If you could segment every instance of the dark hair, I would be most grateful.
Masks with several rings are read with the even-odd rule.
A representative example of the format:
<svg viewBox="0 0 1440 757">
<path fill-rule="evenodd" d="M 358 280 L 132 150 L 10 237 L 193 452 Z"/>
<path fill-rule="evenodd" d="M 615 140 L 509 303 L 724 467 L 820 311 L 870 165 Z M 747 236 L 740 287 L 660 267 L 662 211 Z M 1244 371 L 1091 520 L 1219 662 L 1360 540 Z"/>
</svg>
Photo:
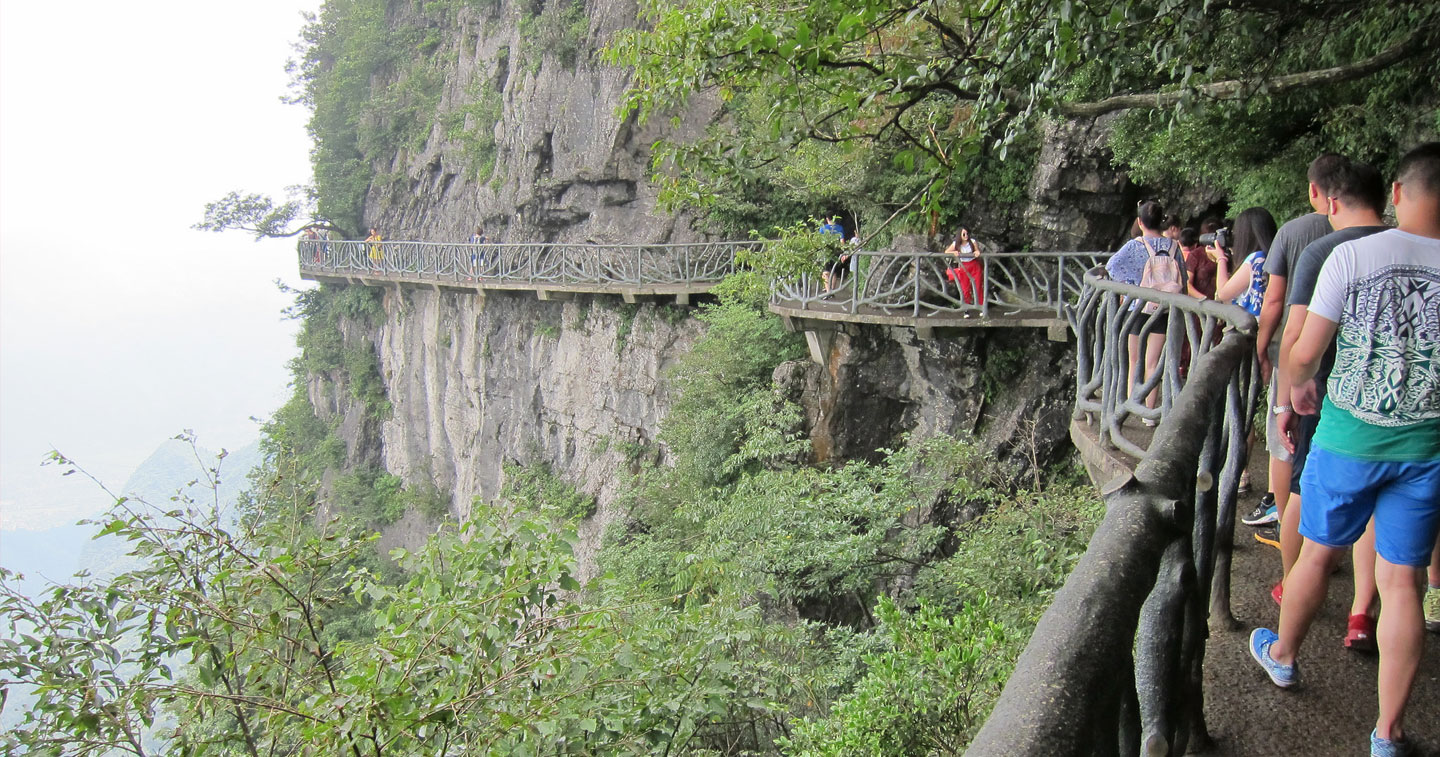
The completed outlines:
<svg viewBox="0 0 1440 757">
<path fill-rule="evenodd" d="M 1234 244 L 1232 249 L 1235 254 L 1245 256 L 1258 250 L 1270 250 L 1277 228 L 1275 220 L 1267 209 L 1257 206 L 1242 211 L 1234 221 Z"/>
<path fill-rule="evenodd" d="M 1162 229 L 1166 229 L 1174 227 L 1178 228 L 1182 226 L 1180 219 L 1175 214 L 1165 215 L 1161 228 Z"/>
<path fill-rule="evenodd" d="M 1199 244 L 1200 233 L 1194 227 L 1186 227 L 1181 230 L 1178 241 L 1181 246 L 1186 247 L 1192 247 Z"/>
<path fill-rule="evenodd" d="M 1440 199 L 1440 142 L 1428 142 L 1415 147 L 1402 157 L 1397 172 L 1397 181 L 1402 184 L 1419 186 L 1423 193 Z"/>
<path fill-rule="evenodd" d="M 1358 205 L 1372 210 L 1378 214 L 1383 213 L 1385 206 L 1385 190 L 1383 178 L 1378 170 L 1368 164 L 1357 162 L 1350 162 L 1337 174 L 1335 183 L 1330 192 L 1330 196 L 1343 200 L 1349 205 Z"/>
<path fill-rule="evenodd" d="M 1213 233 L 1223 227 L 1223 221 L 1217 217 L 1212 215 L 1206 217 L 1202 222 L 1199 230 L 1201 234 L 1208 234 Z"/>
<path fill-rule="evenodd" d="M 1315 184 L 1325 196 L 1331 195 L 1338 179 L 1339 174 L 1350 162 L 1347 158 L 1339 154 L 1331 152 L 1321 154 L 1312 161 L 1307 171 L 1307 178 L 1309 182 Z"/>
<path fill-rule="evenodd" d="M 1141 203 L 1138 208 L 1137 213 L 1138 219 L 1144 228 L 1155 230 L 1163 230 L 1164 212 L 1162 206 L 1157 201 L 1149 200 Z"/>
<path fill-rule="evenodd" d="M 958 247 L 963 241 L 961 235 L 969 232 L 968 227 L 962 226 L 957 228 L 954 239 L 954 244 Z M 973 235 L 969 236 L 973 239 Z"/>
</svg>

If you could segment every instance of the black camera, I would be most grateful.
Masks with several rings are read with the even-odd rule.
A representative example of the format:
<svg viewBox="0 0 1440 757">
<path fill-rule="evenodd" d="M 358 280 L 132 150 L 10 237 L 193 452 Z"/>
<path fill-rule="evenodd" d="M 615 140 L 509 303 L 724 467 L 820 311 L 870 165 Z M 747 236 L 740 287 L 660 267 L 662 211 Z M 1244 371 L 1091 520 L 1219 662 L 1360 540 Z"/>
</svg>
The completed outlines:
<svg viewBox="0 0 1440 757">
<path fill-rule="evenodd" d="M 1199 237 L 1200 243 L 1207 245 L 1214 244 L 1223 249 L 1230 249 L 1232 241 L 1232 236 L 1229 228 L 1220 228 L 1216 232 L 1208 234 L 1204 234 Z"/>
</svg>

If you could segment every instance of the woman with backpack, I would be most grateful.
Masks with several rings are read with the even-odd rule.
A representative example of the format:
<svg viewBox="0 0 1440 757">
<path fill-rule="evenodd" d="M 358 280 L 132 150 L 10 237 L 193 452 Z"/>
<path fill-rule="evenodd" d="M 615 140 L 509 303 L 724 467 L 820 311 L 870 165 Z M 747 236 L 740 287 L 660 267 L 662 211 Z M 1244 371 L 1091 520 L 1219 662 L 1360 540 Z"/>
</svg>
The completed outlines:
<svg viewBox="0 0 1440 757">
<path fill-rule="evenodd" d="M 1158 202 L 1151 200 L 1140 203 L 1137 209 L 1137 221 L 1142 235 L 1126 242 L 1105 265 L 1111 280 L 1173 293 L 1185 293 L 1185 267 L 1181 260 L 1176 242 L 1162 235 L 1165 219 L 1164 210 Z M 1128 336 L 1129 372 L 1128 391 L 1133 392 L 1135 386 L 1142 384 L 1155 374 L 1164 346 L 1169 315 L 1161 314 L 1156 319 L 1153 329 L 1148 332 L 1145 344 L 1144 375 L 1139 375 L 1137 369 L 1140 353 L 1140 334 L 1151 317 L 1143 315 L 1134 318 Z M 1158 303 L 1146 303 L 1143 307 L 1139 301 L 1131 304 L 1131 310 L 1140 309 L 1147 313 L 1159 311 Z M 1145 405 L 1153 409 L 1158 403 L 1158 391 L 1151 391 L 1145 398 Z M 1159 421 L 1144 417 L 1145 426 L 1155 426 Z"/>
<path fill-rule="evenodd" d="M 1227 251 L 1217 244 L 1211 244 L 1206 253 L 1216 262 L 1216 287 L 1215 300 L 1223 302 L 1232 302 L 1258 318 L 1264 295 L 1266 280 L 1263 273 L 1266 252 L 1271 246 L 1277 230 L 1276 222 L 1267 209 L 1256 206 L 1242 211 L 1236 218 L 1232 249 Z M 1233 264 L 1230 254 L 1243 256 L 1241 265 L 1232 271 Z"/>
</svg>

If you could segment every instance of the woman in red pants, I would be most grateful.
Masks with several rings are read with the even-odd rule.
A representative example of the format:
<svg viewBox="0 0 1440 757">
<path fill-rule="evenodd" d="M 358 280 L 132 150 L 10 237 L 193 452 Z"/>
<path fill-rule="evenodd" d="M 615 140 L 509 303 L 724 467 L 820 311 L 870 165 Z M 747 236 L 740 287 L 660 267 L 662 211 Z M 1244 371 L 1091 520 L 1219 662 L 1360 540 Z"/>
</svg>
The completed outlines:
<svg viewBox="0 0 1440 757">
<path fill-rule="evenodd" d="M 984 305 L 985 292 L 984 271 L 980 260 L 981 250 L 980 245 L 972 239 L 967 228 L 962 227 L 958 231 L 953 242 L 944 252 L 956 256 L 958 264 L 947 270 L 946 277 L 958 286 L 962 302 L 973 305 Z"/>
</svg>

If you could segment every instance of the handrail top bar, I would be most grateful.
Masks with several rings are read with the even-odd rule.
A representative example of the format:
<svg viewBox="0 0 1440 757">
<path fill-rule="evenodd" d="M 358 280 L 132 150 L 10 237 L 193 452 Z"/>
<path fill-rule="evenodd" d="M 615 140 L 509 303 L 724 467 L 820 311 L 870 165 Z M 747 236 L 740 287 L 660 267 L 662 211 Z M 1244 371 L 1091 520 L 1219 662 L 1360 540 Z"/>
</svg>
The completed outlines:
<svg viewBox="0 0 1440 757">
<path fill-rule="evenodd" d="M 1218 318 L 1240 332 L 1253 335 L 1258 331 L 1258 325 L 1255 317 L 1237 305 L 1208 300 L 1198 300 L 1186 294 L 1161 292 L 1155 289 L 1115 281 L 1109 278 L 1104 267 L 1098 267 L 1087 272 L 1084 277 L 1084 283 L 1099 290 L 1117 293 L 1135 299 L 1167 305 L 1187 312 Z"/>
<path fill-rule="evenodd" d="M 733 247 L 756 247 L 776 240 L 763 240 L 678 243 L 604 244 L 581 242 L 510 242 L 502 243 L 436 242 L 382 239 L 380 245 L 405 245 L 435 247 L 476 247 L 517 249 L 540 247 L 581 247 L 589 249 L 623 249 L 627 250 L 656 248 L 665 249 Z M 984 253 L 978 257 L 1029 258 L 1057 258 L 1069 256 L 1098 255 L 1111 255 L 1113 251 L 1007 251 Z M 920 258 L 954 258 L 954 254 L 924 251 L 876 251 L 856 250 L 852 254 L 871 257 Z M 299 239 L 304 244 L 374 244 L 361 240 L 331 240 Z"/>
<path fill-rule="evenodd" d="M 504 243 L 436 242 L 405 240 L 383 239 L 378 244 L 387 245 L 404 245 L 434 247 L 532 248 L 537 247 L 578 247 L 602 249 L 623 249 L 662 248 L 668 249 L 687 248 L 743 247 L 762 245 L 765 240 L 680 243 L 606 244 L 579 242 L 508 242 Z M 376 244 L 362 239 L 343 240 L 303 239 L 299 242 L 309 244 Z"/>
</svg>

